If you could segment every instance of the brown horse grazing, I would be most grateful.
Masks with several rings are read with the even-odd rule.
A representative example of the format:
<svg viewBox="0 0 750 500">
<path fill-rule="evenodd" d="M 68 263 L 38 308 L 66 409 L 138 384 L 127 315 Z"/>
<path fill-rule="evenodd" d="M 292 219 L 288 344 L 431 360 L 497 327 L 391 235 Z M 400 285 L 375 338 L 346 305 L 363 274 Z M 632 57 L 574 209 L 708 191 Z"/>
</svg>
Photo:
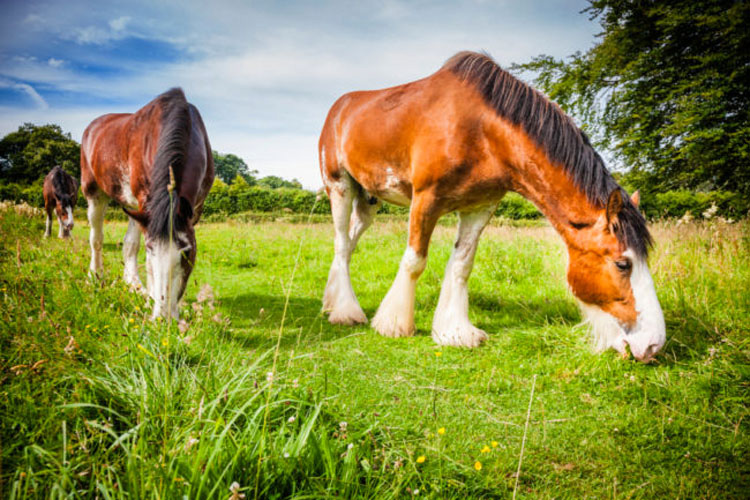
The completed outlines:
<svg viewBox="0 0 750 500">
<path fill-rule="evenodd" d="M 44 180 L 43 189 L 43 193 L 45 209 L 47 215 L 46 220 L 46 226 L 44 236 L 48 238 L 51 234 L 52 220 L 52 211 L 56 213 L 59 225 L 58 237 L 62 238 L 66 238 L 70 236 L 70 232 L 74 226 L 73 209 L 77 202 L 77 196 L 78 186 L 74 178 L 67 173 L 59 166 L 55 166 L 47 175 Z"/>
<path fill-rule="evenodd" d="M 625 354 L 627 344 L 637 359 L 648 362 L 665 343 L 665 324 L 646 261 L 651 240 L 643 217 L 637 209 L 638 195 L 631 200 L 615 182 L 581 130 L 552 102 L 502 69 L 487 55 L 463 52 L 449 59 L 439 71 L 424 79 L 388 89 L 349 93 L 340 98 L 329 111 L 319 142 L 321 174 L 330 199 L 335 229 L 335 255 L 322 301 L 332 323 L 351 324 L 368 321 L 352 290 L 349 272 L 350 255 L 363 232 L 370 224 L 381 200 L 410 207 L 408 245 L 393 284 L 371 322 L 381 335 L 395 337 L 413 335 L 415 284 L 425 266 L 429 241 L 438 218 L 456 210 L 459 219 L 457 240 L 447 267 L 432 326 L 432 337 L 438 344 L 475 347 L 488 336 L 469 322 L 467 284 L 480 234 L 506 191 L 516 191 L 531 201 L 543 212 L 568 246 L 569 261 L 567 275 L 570 287 L 593 326 L 598 350 L 613 347 Z"/>
<path fill-rule="evenodd" d="M 145 233 L 148 294 L 154 301 L 153 316 L 178 317 L 178 303 L 184 291 L 196 258 L 196 241 L 193 227 L 200 217 L 204 201 L 214 181 L 214 169 L 211 148 L 202 119 L 196 107 L 188 103 L 181 89 L 170 89 L 133 114 L 106 114 L 94 120 L 84 132 L 81 147 L 82 190 L 88 201 L 88 218 L 91 226 L 90 239 L 92 254 L 90 271 L 97 274 L 102 266 L 102 225 L 108 199 L 115 199 L 131 218 L 123 244 L 124 280 L 139 290 L 142 286 L 138 275 L 137 262 L 141 230 Z"/>
</svg>

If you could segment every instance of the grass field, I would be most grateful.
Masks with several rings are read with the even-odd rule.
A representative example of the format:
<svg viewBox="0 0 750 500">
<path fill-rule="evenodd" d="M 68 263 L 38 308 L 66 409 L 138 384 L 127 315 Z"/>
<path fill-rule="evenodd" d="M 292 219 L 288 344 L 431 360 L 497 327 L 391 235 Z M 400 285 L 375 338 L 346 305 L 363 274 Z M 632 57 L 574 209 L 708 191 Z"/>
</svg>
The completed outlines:
<svg viewBox="0 0 750 500">
<path fill-rule="evenodd" d="M 382 339 L 370 327 L 332 327 L 320 313 L 320 300 L 332 255 L 331 224 L 247 223 L 238 222 L 199 224 L 197 265 L 187 290 L 183 324 L 148 321 L 149 305 L 121 283 L 121 246 L 126 224 L 116 221 L 105 225 L 105 276 L 100 282 L 88 279 L 88 227 L 80 217 L 72 241 L 42 240 L 43 220 L 8 212 L 0 213 L 0 495 L 5 497 L 192 498 L 409 498 L 747 498 L 750 491 L 750 418 L 750 224 L 658 223 L 652 229 L 657 243 L 650 261 L 668 328 L 668 341 L 656 364 L 642 365 L 612 353 L 593 354 L 575 302 L 566 288 L 564 245 L 549 227 L 489 226 L 480 245 L 470 285 L 470 316 L 491 338 L 479 349 L 440 348 L 430 339 L 430 323 L 455 230 L 450 226 L 438 227 L 417 292 L 417 335 L 407 339 Z M 364 236 L 352 260 L 353 286 L 367 315 L 371 318 L 395 275 L 405 242 L 404 221 L 377 223 Z"/>
</svg>

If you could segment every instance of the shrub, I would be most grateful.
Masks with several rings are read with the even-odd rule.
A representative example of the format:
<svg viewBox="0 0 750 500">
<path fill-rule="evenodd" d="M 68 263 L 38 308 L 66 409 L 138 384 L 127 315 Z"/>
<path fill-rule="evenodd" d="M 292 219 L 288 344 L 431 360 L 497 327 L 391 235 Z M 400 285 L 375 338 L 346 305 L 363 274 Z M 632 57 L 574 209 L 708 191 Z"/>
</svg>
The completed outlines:
<svg viewBox="0 0 750 500">
<path fill-rule="evenodd" d="M 688 212 L 697 218 L 703 217 L 703 213 L 715 205 L 718 209 L 715 215 L 737 219 L 742 217 L 747 216 L 750 205 L 742 196 L 736 193 L 726 191 L 694 192 L 683 190 L 677 190 L 660 193 L 642 195 L 640 209 L 648 219 L 660 218 L 681 217 Z"/>
</svg>

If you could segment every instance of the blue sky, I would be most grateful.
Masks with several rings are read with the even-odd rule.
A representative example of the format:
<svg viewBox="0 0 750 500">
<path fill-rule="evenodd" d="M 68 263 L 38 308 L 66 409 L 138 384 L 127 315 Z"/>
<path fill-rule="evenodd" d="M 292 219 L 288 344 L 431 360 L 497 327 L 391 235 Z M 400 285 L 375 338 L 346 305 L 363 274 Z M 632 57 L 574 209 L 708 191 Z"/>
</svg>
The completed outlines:
<svg viewBox="0 0 750 500">
<path fill-rule="evenodd" d="M 353 90 L 382 88 L 420 78 L 437 70 L 447 58 L 459 50 L 486 50 L 502 65 L 525 61 L 543 52 L 560 58 L 593 45 L 599 26 L 579 12 L 587 5 L 584 1 L 495 0 L 453 1 L 212 1 L 69 1 L 0 0 L 0 137 L 25 122 L 59 124 L 78 141 L 88 122 L 107 112 L 132 112 L 169 87 L 180 86 L 202 113 L 214 149 L 237 154 L 261 174 L 300 179 L 307 188 L 321 186 L 317 164 L 317 138 L 329 107 L 340 94 Z"/>
</svg>

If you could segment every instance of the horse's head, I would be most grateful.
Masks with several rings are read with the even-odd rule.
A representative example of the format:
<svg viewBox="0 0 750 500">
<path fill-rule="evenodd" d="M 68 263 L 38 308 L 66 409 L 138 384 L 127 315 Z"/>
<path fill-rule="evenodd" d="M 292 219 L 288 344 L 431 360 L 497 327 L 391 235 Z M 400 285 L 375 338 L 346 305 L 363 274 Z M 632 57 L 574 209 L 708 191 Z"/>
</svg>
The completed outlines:
<svg viewBox="0 0 750 500">
<path fill-rule="evenodd" d="M 68 232 L 73 229 L 74 224 L 73 213 L 73 199 L 71 195 L 57 194 L 55 196 L 56 201 L 55 206 L 55 211 L 65 231 Z"/>
<path fill-rule="evenodd" d="M 666 337 L 663 315 L 646 260 L 645 252 L 626 247 L 616 235 L 622 231 L 620 216 L 626 202 L 619 188 L 615 189 L 610 196 L 606 208 L 602 210 L 593 224 L 579 225 L 569 240 L 569 252 L 568 281 L 572 291 L 579 300 L 595 335 L 597 349 L 602 350 L 612 347 L 624 354 L 628 345 L 636 360 L 648 363 L 664 345 Z M 632 211 L 638 204 L 638 192 L 631 197 Z"/>
<path fill-rule="evenodd" d="M 146 236 L 146 253 L 148 284 L 148 289 L 153 301 L 153 318 L 161 316 L 178 319 L 179 315 L 178 303 L 184 292 L 196 258 L 196 245 L 195 234 L 192 226 L 188 226 L 182 231 L 175 231 L 172 240 Z"/>
</svg>

